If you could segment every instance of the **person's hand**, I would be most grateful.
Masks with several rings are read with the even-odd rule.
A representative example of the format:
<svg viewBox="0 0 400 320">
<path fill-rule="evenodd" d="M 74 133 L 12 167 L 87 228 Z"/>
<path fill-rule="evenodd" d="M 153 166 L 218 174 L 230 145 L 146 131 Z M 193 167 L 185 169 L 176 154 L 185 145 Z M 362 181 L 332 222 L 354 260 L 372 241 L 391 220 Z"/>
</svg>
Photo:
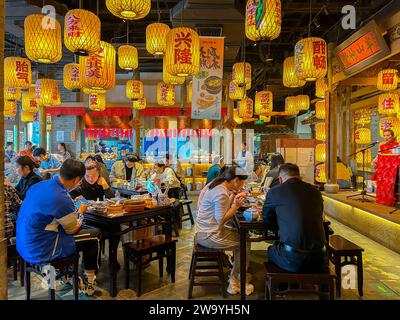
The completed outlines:
<svg viewBox="0 0 400 320">
<path fill-rule="evenodd" d="M 49 170 L 41 169 L 39 169 L 39 171 L 41 174 L 45 174 L 49 172 Z"/>
<path fill-rule="evenodd" d="M 4 179 L 5 184 L 9 186 L 12 186 L 11 182 L 8 176 L 5 176 Z"/>
<path fill-rule="evenodd" d="M 372 167 L 376 169 L 377 167 L 377 162 L 376 161 L 372 161 L 372 164 L 371 162 Z"/>
<path fill-rule="evenodd" d="M 83 203 L 79 206 L 78 211 L 79 212 L 77 213 L 82 214 L 86 213 L 87 209 L 87 205 L 84 203 Z"/>
<path fill-rule="evenodd" d="M 77 202 L 82 200 L 83 198 L 83 196 L 81 195 L 79 196 L 74 199 L 75 204 L 76 202 L 77 204 Z"/>
<path fill-rule="evenodd" d="M 108 184 L 104 178 L 100 176 L 97 181 L 97 185 L 98 184 L 103 187 L 104 190 L 109 189 L 109 185 Z"/>
<path fill-rule="evenodd" d="M 240 193 L 236 195 L 233 202 L 234 205 L 239 208 L 244 206 L 247 196 L 247 193 Z"/>
</svg>

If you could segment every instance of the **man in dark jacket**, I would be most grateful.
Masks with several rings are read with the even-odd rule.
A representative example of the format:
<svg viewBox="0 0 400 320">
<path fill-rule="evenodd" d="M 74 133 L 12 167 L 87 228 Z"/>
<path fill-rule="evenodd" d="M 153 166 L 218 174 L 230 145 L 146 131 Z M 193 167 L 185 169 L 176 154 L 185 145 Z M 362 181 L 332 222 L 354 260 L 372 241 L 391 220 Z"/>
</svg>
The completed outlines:
<svg viewBox="0 0 400 320">
<path fill-rule="evenodd" d="M 268 261 L 272 262 L 281 268 L 290 272 L 313 273 L 323 272 L 327 266 L 327 257 L 325 249 L 326 244 L 323 223 L 323 200 L 320 192 L 310 184 L 301 181 L 298 165 L 288 163 L 281 166 L 279 172 L 279 178 L 281 185 L 271 189 L 268 193 L 263 210 L 263 220 L 272 225 L 278 225 L 280 234 L 280 240 L 268 248 Z"/>
<path fill-rule="evenodd" d="M 19 197 L 23 200 L 31 186 L 43 180 L 32 170 L 37 166 L 29 156 L 21 156 L 16 159 L 17 171 L 18 175 L 21 177 L 18 183 L 15 188 L 18 193 Z"/>
</svg>

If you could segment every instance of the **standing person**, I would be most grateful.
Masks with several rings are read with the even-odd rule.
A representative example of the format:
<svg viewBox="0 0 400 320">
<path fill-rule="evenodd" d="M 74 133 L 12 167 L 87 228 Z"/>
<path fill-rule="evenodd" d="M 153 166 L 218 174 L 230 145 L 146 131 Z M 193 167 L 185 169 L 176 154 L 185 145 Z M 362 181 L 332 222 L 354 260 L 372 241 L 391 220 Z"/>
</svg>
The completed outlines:
<svg viewBox="0 0 400 320">
<path fill-rule="evenodd" d="M 61 165 L 59 161 L 52 155 L 49 153 L 43 148 L 36 148 L 33 153 L 34 158 L 40 163 L 39 171 L 41 175 L 44 175 L 48 173 L 52 175 L 56 173 L 60 172 Z"/>
<path fill-rule="evenodd" d="M 379 153 L 382 154 L 392 154 L 393 152 L 393 148 L 397 146 L 399 146 L 399 144 L 397 141 L 393 130 L 384 130 L 383 132 L 384 138 L 384 142 L 382 142 L 379 146 Z M 376 156 L 372 162 L 372 166 L 377 169 L 378 161 L 378 156 Z"/>
<path fill-rule="evenodd" d="M 27 196 L 18 214 L 17 227 L 17 249 L 22 258 L 28 262 L 38 264 L 65 258 L 79 252 L 83 252 L 83 263 L 87 279 L 80 281 L 81 288 L 89 297 L 95 293 L 95 274 L 98 269 L 99 242 L 100 234 L 97 229 L 81 229 L 81 223 L 77 218 L 77 214 L 84 214 L 87 208 L 83 203 L 77 210 L 68 192 L 78 185 L 85 174 L 84 164 L 76 160 L 68 159 L 61 166 L 60 175 L 54 177 L 50 180 L 44 181 L 33 186 Z"/>
<path fill-rule="evenodd" d="M 221 169 L 224 165 L 224 158 L 220 156 L 216 155 L 213 160 L 212 165 L 209 169 L 207 174 L 207 178 L 206 185 L 210 183 L 213 180 L 220 175 Z"/>
<path fill-rule="evenodd" d="M 6 145 L 5 152 L 5 156 L 7 156 L 11 162 L 13 161 L 16 156 L 16 152 L 14 150 L 14 143 L 12 142 L 7 142 Z"/>
<path fill-rule="evenodd" d="M 36 165 L 33 161 L 29 156 L 21 156 L 16 159 L 17 173 L 21 178 L 16 186 L 16 191 L 18 192 L 19 196 L 22 200 L 25 199 L 27 193 L 30 188 L 35 184 L 43 180 L 33 171 Z"/>
<path fill-rule="evenodd" d="M 180 197 L 181 187 L 181 183 L 176 174 L 172 168 L 166 166 L 164 163 L 160 162 L 161 163 L 156 163 L 154 167 L 155 171 L 155 176 L 154 180 L 156 183 L 160 183 L 161 187 L 164 188 L 169 188 L 168 191 L 168 197 L 171 198 L 179 199 Z"/>
<path fill-rule="evenodd" d="M 282 164 L 284 164 L 284 159 L 282 155 L 280 154 L 275 154 L 271 155 L 270 168 L 268 172 L 265 177 L 264 181 L 261 182 L 261 185 L 264 189 L 267 193 L 269 189 L 275 187 L 279 185 L 279 169 Z"/>
<path fill-rule="evenodd" d="M 57 148 L 59 152 L 62 157 L 62 162 L 64 162 L 66 160 L 71 158 L 71 155 L 69 151 L 67 150 L 66 145 L 64 142 L 60 142 L 57 147 Z"/>
<path fill-rule="evenodd" d="M 143 167 L 140 163 L 139 158 L 135 155 L 130 153 L 126 155 L 124 159 L 116 161 L 112 166 L 110 175 L 111 181 L 116 181 L 120 180 L 125 181 L 133 181 L 136 179 L 145 179 L 145 173 Z"/>
<path fill-rule="evenodd" d="M 7 156 L 5 156 L 4 159 L 4 176 L 8 178 L 11 184 L 11 185 L 15 185 L 17 183 L 17 179 L 18 177 L 15 169 L 13 164 Z"/>
<path fill-rule="evenodd" d="M 243 142 L 241 146 L 241 150 L 238 154 L 236 160 L 236 161 L 240 167 L 244 169 L 248 174 L 249 175 L 253 173 L 254 165 L 254 158 L 252 154 L 247 150 L 247 146 L 246 142 Z"/>
</svg>

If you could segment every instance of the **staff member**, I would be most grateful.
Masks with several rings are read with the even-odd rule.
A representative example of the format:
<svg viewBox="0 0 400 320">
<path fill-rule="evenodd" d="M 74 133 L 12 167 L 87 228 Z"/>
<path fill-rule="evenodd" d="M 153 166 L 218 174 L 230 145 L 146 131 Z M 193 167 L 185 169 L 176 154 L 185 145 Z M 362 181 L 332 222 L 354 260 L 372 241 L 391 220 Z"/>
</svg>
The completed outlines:
<svg viewBox="0 0 400 320">
<path fill-rule="evenodd" d="M 212 163 L 213 164 L 209 169 L 207 174 L 207 178 L 206 185 L 207 185 L 213 180 L 220 175 L 221 169 L 224 165 L 224 158 L 220 156 L 215 156 Z"/>
<path fill-rule="evenodd" d="M 242 149 L 238 154 L 236 160 L 236 161 L 241 168 L 245 170 L 248 174 L 251 174 L 253 172 L 254 166 L 254 160 L 253 156 L 247 149 L 247 145 L 244 141 L 242 144 Z"/>
</svg>

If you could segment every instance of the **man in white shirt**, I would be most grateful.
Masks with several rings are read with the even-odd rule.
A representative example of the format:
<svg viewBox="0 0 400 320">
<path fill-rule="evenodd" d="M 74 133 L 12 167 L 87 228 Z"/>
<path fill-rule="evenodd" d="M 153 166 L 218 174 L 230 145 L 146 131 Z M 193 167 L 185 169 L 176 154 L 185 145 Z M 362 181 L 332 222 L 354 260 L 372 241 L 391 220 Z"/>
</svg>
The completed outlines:
<svg viewBox="0 0 400 320">
<path fill-rule="evenodd" d="M 253 172 L 254 166 L 254 159 L 252 154 L 247 150 L 247 146 L 245 142 L 243 142 L 242 145 L 242 149 L 238 154 L 236 160 L 236 161 L 240 167 L 244 169 L 249 174 L 251 174 Z"/>
</svg>

